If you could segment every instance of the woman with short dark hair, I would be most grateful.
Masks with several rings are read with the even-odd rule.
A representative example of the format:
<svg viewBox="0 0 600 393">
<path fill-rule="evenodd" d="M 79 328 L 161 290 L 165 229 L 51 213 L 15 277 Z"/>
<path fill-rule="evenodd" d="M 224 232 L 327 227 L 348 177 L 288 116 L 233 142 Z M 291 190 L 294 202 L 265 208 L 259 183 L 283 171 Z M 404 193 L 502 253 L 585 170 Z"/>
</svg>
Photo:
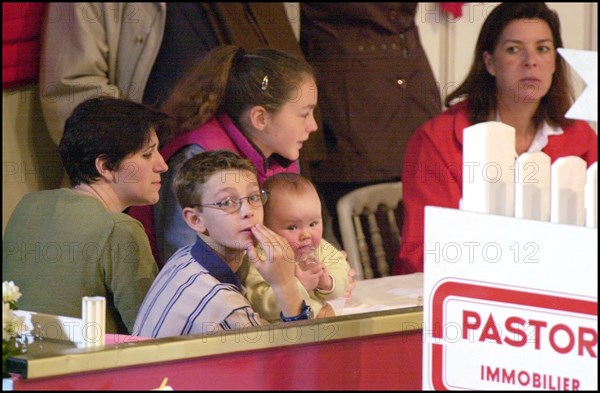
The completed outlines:
<svg viewBox="0 0 600 393">
<path fill-rule="evenodd" d="M 121 212 L 130 206 L 157 203 L 161 186 L 160 175 L 169 168 L 158 151 L 159 143 L 158 135 L 166 134 L 169 124 L 167 115 L 138 103 L 120 99 L 101 97 L 88 100 L 78 105 L 66 122 L 60 149 L 63 164 L 69 176 L 72 187 L 29 193 L 18 203 L 7 225 L 4 238 L 2 271 L 4 279 L 14 281 L 21 289 L 23 295 L 18 305 L 25 310 L 81 318 L 82 296 L 102 296 L 106 298 L 106 333 L 128 333 L 132 331 L 138 308 L 157 274 L 157 268 L 142 223 Z"/>
</svg>

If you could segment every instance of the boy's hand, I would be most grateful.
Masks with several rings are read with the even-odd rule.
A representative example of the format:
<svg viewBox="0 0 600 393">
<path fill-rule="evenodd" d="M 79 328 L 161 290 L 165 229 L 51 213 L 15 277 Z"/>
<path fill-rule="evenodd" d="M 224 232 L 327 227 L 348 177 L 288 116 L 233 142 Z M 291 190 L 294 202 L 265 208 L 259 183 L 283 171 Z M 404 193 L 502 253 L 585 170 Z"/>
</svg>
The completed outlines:
<svg viewBox="0 0 600 393">
<path fill-rule="evenodd" d="M 295 258 L 286 255 L 290 250 L 290 246 L 286 239 L 278 235 L 274 232 L 263 225 L 258 224 L 251 228 L 253 234 L 264 250 L 267 258 L 262 262 L 258 257 L 255 246 L 251 244 L 247 247 L 247 253 L 248 257 L 265 280 L 272 288 L 278 301 L 284 316 L 293 316 L 297 315 L 301 312 L 303 300 L 294 278 L 295 265 Z"/>
<path fill-rule="evenodd" d="M 266 257 L 264 261 L 260 260 L 257 254 L 256 249 L 252 244 L 248 246 L 247 251 L 250 261 L 254 263 L 256 268 L 267 282 L 273 287 L 285 285 L 293 285 L 293 280 L 295 265 L 295 260 L 286 255 L 286 251 L 290 251 L 290 246 L 286 239 L 282 237 L 263 225 L 258 224 L 251 228 L 253 234 L 264 250 Z"/>
</svg>

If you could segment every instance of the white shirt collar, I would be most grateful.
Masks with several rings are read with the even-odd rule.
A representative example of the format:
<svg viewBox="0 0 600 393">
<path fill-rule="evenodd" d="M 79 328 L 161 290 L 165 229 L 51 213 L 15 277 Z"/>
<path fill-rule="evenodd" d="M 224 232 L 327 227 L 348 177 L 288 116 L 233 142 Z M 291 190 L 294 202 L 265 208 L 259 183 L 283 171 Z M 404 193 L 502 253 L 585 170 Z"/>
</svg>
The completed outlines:
<svg viewBox="0 0 600 393">
<path fill-rule="evenodd" d="M 559 126 L 553 127 L 549 125 L 546 121 L 544 121 L 537 130 L 536 134 L 527 152 L 531 153 L 536 152 L 543 151 L 541 150 L 548 145 L 548 136 L 561 135 L 564 133 L 563 129 Z M 496 111 L 496 121 L 501 122 L 499 114 L 499 111 Z"/>
<path fill-rule="evenodd" d="M 535 136 L 527 152 L 534 152 L 543 151 L 541 150 L 548 145 L 548 136 L 561 135 L 564 133 L 563 129 L 559 126 L 553 127 L 549 125 L 545 120 L 540 126 L 537 131 Z"/>
</svg>

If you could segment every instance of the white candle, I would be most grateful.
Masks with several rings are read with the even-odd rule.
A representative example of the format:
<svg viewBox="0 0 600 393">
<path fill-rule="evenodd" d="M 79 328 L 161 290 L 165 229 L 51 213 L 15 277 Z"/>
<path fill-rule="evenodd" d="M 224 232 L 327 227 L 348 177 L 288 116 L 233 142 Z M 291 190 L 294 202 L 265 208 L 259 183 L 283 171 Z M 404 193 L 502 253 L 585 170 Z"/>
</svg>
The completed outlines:
<svg viewBox="0 0 600 393">
<path fill-rule="evenodd" d="M 463 176 L 461 209 L 468 211 L 508 216 L 514 216 L 514 180 L 515 146 L 515 128 L 500 122 L 490 121 L 473 125 L 463 130 Z"/>
<path fill-rule="evenodd" d="M 542 152 L 536 152 L 534 153 L 523 153 L 517 160 L 515 164 L 515 217 L 529 219 L 544 221 L 549 221 L 550 217 L 550 186 L 551 180 L 550 173 L 551 161 L 549 156 Z"/>
<path fill-rule="evenodd" d="M 105 322 L 106 302 L 104 297 L 98 297 L 82 297 L 82 304 L 83 336 L 83 347 L 88 347 L 105 346 Z"/>
<path fill-rule="evenodd" d="M 597 181 L 597 169 L 598 163 L 596 162 L 590 166 L 587 170 L 585 189 L 584 194 L 585 194 L 584 199 L 586 218 L 585 222 L 587 227 L 593 228 L 597 227 L 598 202 L 597 195 L 598 182 Z"/>
<path fill-rule="evenodd" d="M 584 226 L 585 222 L 584 201 L 584 190 L 586 179 L 586 162 L 579 157 L 572 156 L 558 158 L 551 166 L 551 222 L 557 223 Z"/>
</svg>

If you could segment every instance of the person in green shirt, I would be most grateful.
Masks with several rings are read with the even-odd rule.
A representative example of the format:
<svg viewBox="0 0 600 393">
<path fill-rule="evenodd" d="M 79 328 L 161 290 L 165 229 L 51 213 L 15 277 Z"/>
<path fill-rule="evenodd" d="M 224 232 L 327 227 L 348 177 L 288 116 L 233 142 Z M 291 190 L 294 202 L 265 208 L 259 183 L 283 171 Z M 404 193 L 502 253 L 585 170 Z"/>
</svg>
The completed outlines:
<svg viewBox="0 0 600 393">
<path fill-rule="evenodd" d="M 161 186 L 160 175 L 169 168 L 159 153 L 159 137 L 169 131 L 169 116 L 144 105 L 127 100 L 105 97 L 88 99 L 78 105 L 66 122 L 60 148 L 62 162 L 70 179 L 71 187 L 30 193 L 19 202 L 8 222 L 3 241 L 2 279 L 12 281 L 21 288 L 20 308 L 25 310 L 81 318 L 82 296 L 102 296 L 106 298 L 106 333 L 127 334 L 132 331 L 138 309 L 158 272 L 147 237 L 140 222 L 122 212 L 130 206 L 157 203 Z"/>
</svg>

